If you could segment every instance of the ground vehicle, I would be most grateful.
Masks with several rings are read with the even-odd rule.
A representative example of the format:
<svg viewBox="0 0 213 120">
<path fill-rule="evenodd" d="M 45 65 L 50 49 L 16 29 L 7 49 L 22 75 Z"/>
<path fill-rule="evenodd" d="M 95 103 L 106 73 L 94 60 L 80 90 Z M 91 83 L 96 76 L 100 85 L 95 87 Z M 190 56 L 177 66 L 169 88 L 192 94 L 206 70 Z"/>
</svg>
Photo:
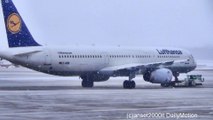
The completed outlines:
<svg viewBox="0 0 213 120">
<path fill-rule="evenodd" d="M 185 87 L 192 87 L 200 85 L 203 85 L 204 79 L 202 76 L 203 75 L 187 75 L 187 79 L 186 77 L 183 81 L 179 81 L 181 82 L 175 84 L 175 87 L 182 87 L 180 86 Z"/>
</svg>

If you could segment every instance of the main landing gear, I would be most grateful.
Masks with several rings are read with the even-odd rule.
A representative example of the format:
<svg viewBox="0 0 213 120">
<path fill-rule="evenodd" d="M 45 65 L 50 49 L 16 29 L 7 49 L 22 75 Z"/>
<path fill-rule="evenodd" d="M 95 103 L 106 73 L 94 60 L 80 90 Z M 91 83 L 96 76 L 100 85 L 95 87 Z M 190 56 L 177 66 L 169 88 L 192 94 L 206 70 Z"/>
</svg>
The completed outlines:
<svg viewBox="0 0 213 120">
<path fill-rule="evenodd" d="M 82 87 L 87 88 L 92 88 L 94 86 L 94 82 L 92 78 L 88 75 L 84 76 L 81 76 L 82 80 Z"/>
<path fill-rule="evenodd" d="M 94 78 L 92 76 L 88 75 L 83 75 L 79 77 L 82 79 L 82 87 L 87 88 L 92 88 L 94 85 Z M 135 80 L 134 82 L 132 79 L 135 78 L 135 74 L 130 74 L 129 76 L 129 80 L 125 80 L 123 83 L 123 88 L 126 89 L 134 89 L 136 86 Z"/>
<path fill-rule="evenodd" d="M 132 79 L 135 78 L 135 74 L 130 74 L 129 76 L 129 80 L 125 80 L 123 83 L 123 88 L 126 89 L 134 89 L 136 86 L 135 80 L 134 82 Z"/>
<path fill-rule="evenodd" d="M 181 74 L 177 73 L 173 73 L 173 74 L 175 78 L 175 82 L 178 82 L 176 83 L 180 82 L 178 78 L 178 76 Z"/>
</svg>

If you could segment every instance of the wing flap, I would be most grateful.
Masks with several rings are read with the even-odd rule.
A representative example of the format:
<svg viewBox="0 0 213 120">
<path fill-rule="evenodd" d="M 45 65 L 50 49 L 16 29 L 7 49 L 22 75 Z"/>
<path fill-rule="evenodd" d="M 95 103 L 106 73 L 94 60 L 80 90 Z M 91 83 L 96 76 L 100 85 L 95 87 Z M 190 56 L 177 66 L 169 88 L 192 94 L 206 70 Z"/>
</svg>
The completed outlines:
<svg viewBox="0 0 213 120">
<path fill-rule="evenodd" d="M 107 67 L 101 70 L 102 71 L 115 71 L 125 69 L 129 69 L 133 68 L 137 66 L 143 66 L 143 64 L 133 63 L 135 64 L 129 64 L 117 66 Z"/>
</svg>

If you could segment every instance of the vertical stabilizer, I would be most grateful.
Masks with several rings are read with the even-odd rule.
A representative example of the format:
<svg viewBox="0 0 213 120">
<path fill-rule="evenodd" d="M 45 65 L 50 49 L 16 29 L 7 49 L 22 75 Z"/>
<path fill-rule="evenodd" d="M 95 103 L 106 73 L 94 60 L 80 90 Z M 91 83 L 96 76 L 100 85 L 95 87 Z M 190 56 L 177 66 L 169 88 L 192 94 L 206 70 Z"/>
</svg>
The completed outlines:
<svg viewBox="0 0 213 120">
<path fill-rule="evenodd" d="M 35 46 L 39 46 L 41 45 L 37 43 L 32 36 L 29 31 L 22 18 L 16 8 L 12 1 L 13 0 L 1 0 L 2 4 L 3 13 L 4 17 L 5 25 L 8 41 L 9 46 L 10 48 L 15 47 L 24 47 Z"/>
</svg>

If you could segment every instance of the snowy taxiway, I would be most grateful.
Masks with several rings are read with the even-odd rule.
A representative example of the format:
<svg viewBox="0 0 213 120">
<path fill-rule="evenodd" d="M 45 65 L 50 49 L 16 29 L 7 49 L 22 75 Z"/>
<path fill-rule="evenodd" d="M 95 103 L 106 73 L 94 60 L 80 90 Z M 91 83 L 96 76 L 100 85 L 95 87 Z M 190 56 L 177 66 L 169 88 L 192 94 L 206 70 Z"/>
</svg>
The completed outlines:
<svg viewBox="0 0 213 120">
<path fill-rule="evenodd" d="M 120 119 L 120 120 L 129 119 L 139 120 L 155 118 L 160 120 L 169 119 L 176 119 L 180 117 L 179 119 L 204 120 L 213 120 L 213 70 L 200 70 L 195 72 L 203 75 L 206 79 L 203 86 L 192 88 L 162 88 L 158 85 L 154 85 L 143 81 L 141 76 L 137 77 L 135 80 L 137 84 L 137 88 L 133 90 L 123 90 L 122 85 L 124 78 L 113 78 L 106 82 L 96 83 L 94 88 L 90 89 L 85 89 L 80 87 L 81 80 L 77 77 L 58 77 L 47 75 L 21 68 L 0 68 L 0 120 L 48 120 L 46 119 L 55 120 L 88 120 L 101 119 L 105 120 Z"/>
</svg>

